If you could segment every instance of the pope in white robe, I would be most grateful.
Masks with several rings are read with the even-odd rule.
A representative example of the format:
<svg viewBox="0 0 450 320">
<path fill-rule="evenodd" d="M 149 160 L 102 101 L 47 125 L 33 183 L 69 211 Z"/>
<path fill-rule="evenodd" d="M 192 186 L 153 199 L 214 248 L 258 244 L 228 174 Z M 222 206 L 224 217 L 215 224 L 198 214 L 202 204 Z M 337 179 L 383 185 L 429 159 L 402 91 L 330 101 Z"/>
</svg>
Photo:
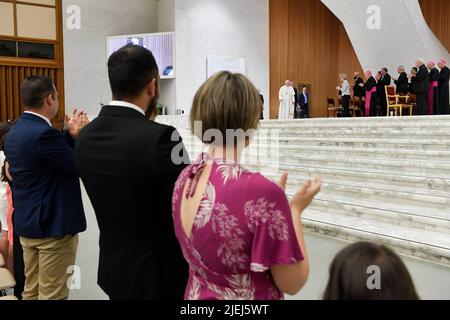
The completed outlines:
<svg viewBox="0 0 450 320">
<path fill-rule="evenodd" d="M 295 101 L 295 92 L 289 81 L 286 81 L 285 85 L 280 89 L 279 94 L 280 107 L 279 108 L 279 120 L 284 120 L 293 119 L 294 115 Z"/>
</svg>

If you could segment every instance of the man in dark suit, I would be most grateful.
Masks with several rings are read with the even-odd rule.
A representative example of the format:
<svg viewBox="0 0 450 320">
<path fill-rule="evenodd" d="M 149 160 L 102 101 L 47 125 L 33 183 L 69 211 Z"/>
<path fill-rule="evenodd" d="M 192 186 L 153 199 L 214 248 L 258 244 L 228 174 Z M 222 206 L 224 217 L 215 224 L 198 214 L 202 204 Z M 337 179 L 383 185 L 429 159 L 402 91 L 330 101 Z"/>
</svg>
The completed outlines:
<svg viewBox="0 0 450 320">
<path fill-rule="evenodd" d="M 75 112 L 73 117 L 66 123 L 69 131 L 64 134 L 52 127 L 50 120 L 57 115 L 59 105 L 57 92 L 51 80 L 46 77 L 29 77 L 21 85 L 21 94 L 26 111 L 11 130 L 5 141 L 5 153 L 9 162 L 9 171 L 13 181 L 14 213 L 14 231 L 19 235 L 23 250 L 26 280 L 23 300 L 63 300 L 68 298 L 69 291 L 67 285 L 68 274 L 67 269 L 75 264 L 79 233 L 86 230 L 86 222 L 83 207 L 79 179 L 75 163 L 74 142 L 83 126 L 88 122 L 83 113 Z"/>
<path fill-rule="evenodd" d="M 438 82 L 439 94 L 439 103 L 438 114 L 443 115 L 450 113 L 449 100 L 449 88 L 450 70 L 447 65 L 447 62 L 442 58 L 438 64 L 440 70 L 440 74 Z"/>
<path fill-rule="evenodd" d="M 409 82 L 407 73 L 405 71 L 405 67 L 403 66 L 399 66 L 397 70 L 399 74 L 399 75 L 398 79 L 394 79 L 394 82 L 396 86 L 396 90 L 397 94 L 403 95 L 407 95 L 409 92 Z"/>
<path fill-rule="evenodd" d="M 354 75 L 355 84 L 353 88 L 353 93 L 354 97 L 364 98 L 366 94 L 364 88 L 360 85 L 364 85 L 364 81 L 361 77 L 359 73 L 360 72 L 355 72 Z"/>
<path fill-rule="evenodd" d="M 378 83 L 379 90 L 378 91 L 379 98 L 379 102 L 381 109 L 380 111 L 382 116 L 386 116 L 387 114 L 387 102 L 386 91 L 385 87 L 391 85 L 392 79 L 388 72 L 388 68 L 384 68 L 380 71 L 381 77 L 381 78 Z"/>
<path fill-rule="evenodd" d="M 187 284 L 188 268 L 175 235 L 172 217 L 172 198 L 174 185 L 179 175 L 189 162 L 186 152 L 177 132 L 174 128 L 149 121 L 147 115 L 156 107 L 159 94 L 159 71 L 153 54 L 145 48 L 134 45 L 128 45 L 113 54 L 108 61 L 108 73 L 114 101 L 103 107 L 98 118 L 83 130 L 77 142 L 76 156 L 79 172 L 94 207 L 100 230 L 100 253 L 98 277 L 98 283 L 112 300 L 171 300 L 182 299 Z"/>
<path fill-rule="evenodd" d="M 421 59 L 416 61 L 416 66 L 418 69 L 418 73 L 412 77 L 411 81 L 412 81 L 416 96 L 416 100 L 417 108 L 418 115 L 427 115 L 428 105 L 429 76 L 429 72 L 423 60 Z"/>
<path fill-rule="evenodd" d="M 300 114 L 300 118 L 309 118 L 309 109 L 310 101 L 308 92 L 306 87 L 305 85 L 302 89 L 302 91 L 299 95 L 299 104 L 301 112 Z"/>
</svg>

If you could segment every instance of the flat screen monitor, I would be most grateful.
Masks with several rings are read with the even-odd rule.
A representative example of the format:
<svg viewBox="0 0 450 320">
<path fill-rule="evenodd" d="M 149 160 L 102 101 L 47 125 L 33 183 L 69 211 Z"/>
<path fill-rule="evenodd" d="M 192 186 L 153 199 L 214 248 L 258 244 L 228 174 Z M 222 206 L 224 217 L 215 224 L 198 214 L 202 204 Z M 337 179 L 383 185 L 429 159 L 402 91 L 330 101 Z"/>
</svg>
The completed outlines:
<svg viewBox="0 0 450 320">
<path fill-rule="evenodd" d="M 171 33 L 157 33 L 133 35 L 115 36 L 107 37 L 107 48 L 108 58 L 115 52 L 126 45 L 133 44 L 142 46 L 148 49 L 153 53 L 159 68 L 161 79 L 174 79 L 176 70 L 175 69 L 174 39 L 175 35 L 172 31 Z"/>
</svg>

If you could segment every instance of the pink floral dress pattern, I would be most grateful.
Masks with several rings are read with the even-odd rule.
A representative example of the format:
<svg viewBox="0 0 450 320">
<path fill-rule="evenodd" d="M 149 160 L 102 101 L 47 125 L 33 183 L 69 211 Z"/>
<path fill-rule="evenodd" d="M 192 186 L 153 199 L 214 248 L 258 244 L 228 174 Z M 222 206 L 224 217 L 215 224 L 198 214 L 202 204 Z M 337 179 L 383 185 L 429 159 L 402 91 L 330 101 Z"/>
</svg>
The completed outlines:
<svg viewBox="0 0 450 320">
<path fill-rule="evenodd" d="M 304 259 L 296 237 L 289 204 L 284 192 L 278 185 L 259 174 L 246 171 L 239 164 L 211 158 L 203 153 L 196 162 L 184 170 L 176 183 L 173 198 L 173 215 L 176 234 L 182 248 L 184 255 L 190 266 L 190 274 L 185 295 L 185 300 L 281 300 L 285 297 L 276 286 L 270 272 L 270 268 L 275 265 L 290 265 Z M 183 197 L 192 196 L 195 192 L 196 184 L 201 173 L 207 162 L 212 162 L 212 171 L 194 222 L 191 236 L 187 237 L 182 225 L 180 208 Z M 191 180 L 190 194 L 182 194 L 189 180 Z"/>
</svg>

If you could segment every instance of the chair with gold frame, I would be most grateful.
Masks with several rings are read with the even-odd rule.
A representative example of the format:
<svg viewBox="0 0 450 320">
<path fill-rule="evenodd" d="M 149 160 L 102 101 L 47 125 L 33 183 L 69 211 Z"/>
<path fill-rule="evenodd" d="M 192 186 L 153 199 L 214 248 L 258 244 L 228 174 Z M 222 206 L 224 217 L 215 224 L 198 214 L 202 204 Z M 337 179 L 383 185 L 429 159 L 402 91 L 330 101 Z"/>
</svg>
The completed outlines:
<svg viewBox="0 0 450 320">
<path fill-rule="evenodd" d="M 363 116 L 363 112 L 364 104 L 361 98 L 359 97 L 353 97 L 352 102 L 350 109 L 351 113 L 352 113 L 353 117 L 361 117 Z"/>
<path fill-rule="evenodd" d="M 403 96 L 399 96 L 399 102 L 402 106 L 402 111 L 406 109 L 407 110 L 409 110 L 409 115 L 412 116 L 414 112 L 414 109 L 416 105 L 415 100 L 415 96 L 413 95 L 408 95 L 410 94 Z M 404 113 L 400 114 L 403 115 L 403 114 Z"/>
<path fill-rule="evenodd" d="M 336 106 L 335 101 L 333 98 L 329 98 L 328 97 L 327 102 L 328 118 L 333 117 L 338 117 L 338 115 L 342 113 L 343 109 L 342 107 L 338 106 Z"/>
<path fill-rule="evenodd" d="M 396 87 L 394 86 L 385 86 L 385 90 L 387 103 L 387 114 L 388 118 L 391 114 L 392 109 L 394 111 L 394 115 L 397 116 L 402 114 L 402 108 L 401 103 L 400 105 L 398 101 L 398 97 L 396 94 Z"/>
<path fill-rule="evenodd" d="M 396 91 L 396 87 L 394 86 L 385 86 L 386 97 L 387 103 L 387 114 L 388 118 L 391 114 L 391 111 L 394 110 L 394 115 L 397 116 L 402 116 L 403 114 L 403 108 L 411 110 L 410 111 L 410 115 L 412 115 L 412 106 L 408 104 L 408 102 L 409 96 L 402 96 L 397 94 Z"/>
</svg>

